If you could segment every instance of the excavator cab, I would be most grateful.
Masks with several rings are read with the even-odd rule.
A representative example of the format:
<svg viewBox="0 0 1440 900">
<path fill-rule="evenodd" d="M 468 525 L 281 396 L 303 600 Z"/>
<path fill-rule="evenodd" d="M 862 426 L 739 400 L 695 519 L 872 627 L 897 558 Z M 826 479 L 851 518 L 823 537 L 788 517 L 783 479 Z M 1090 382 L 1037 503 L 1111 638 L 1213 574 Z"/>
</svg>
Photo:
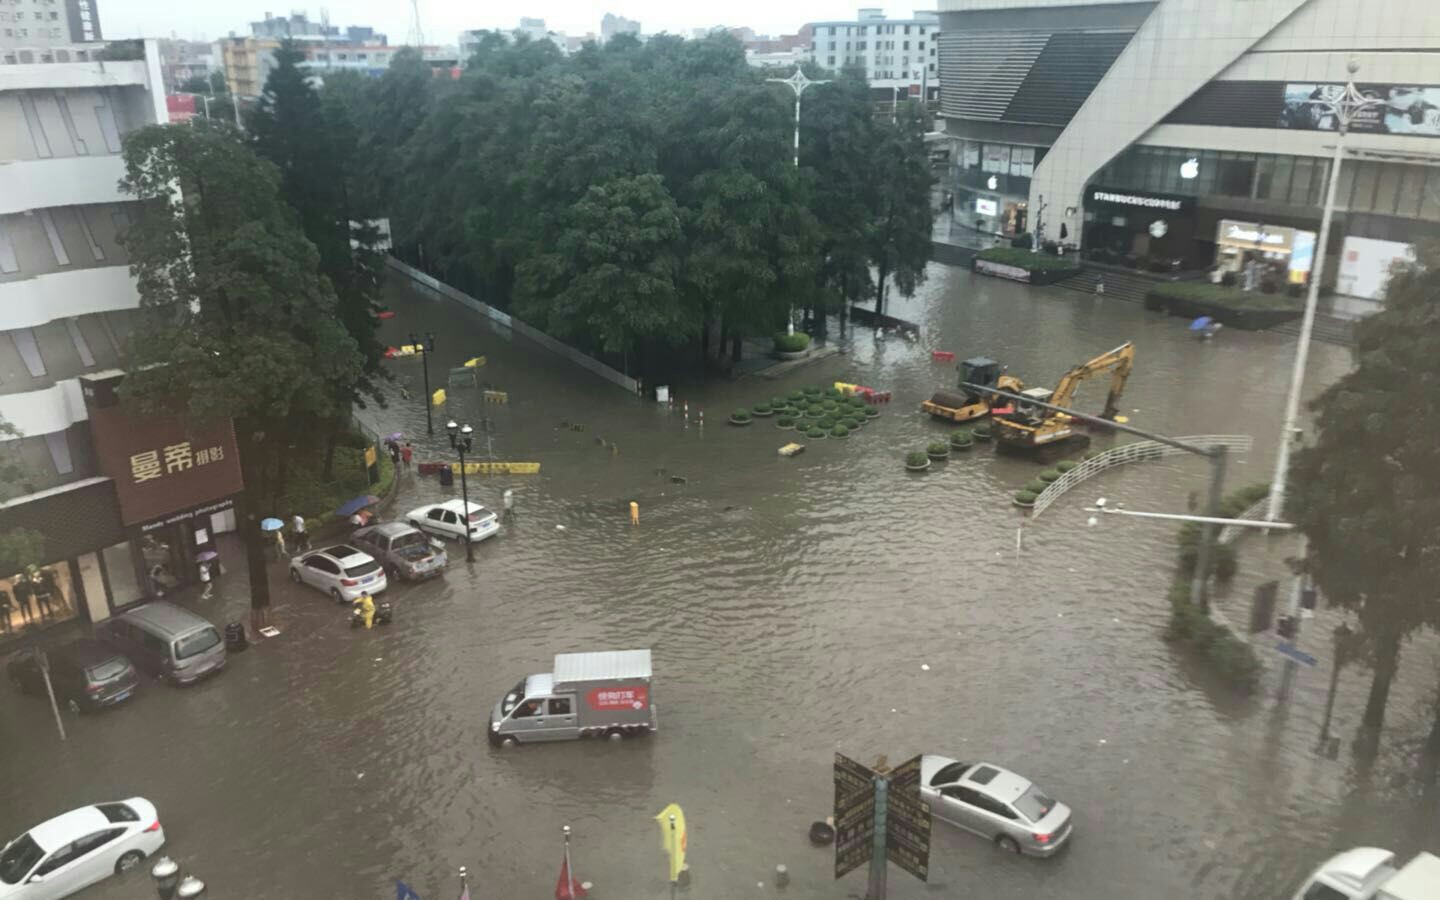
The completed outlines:
<svg viewBox="0 0 1440 900">
<path fill-rule="evenodd" d="M 1001 370 L 1000 364 L 996 361 L 985 357 L 973 357 L 962 362 L 959 369 L 959 383 L 963 387 L 966 383 L 988 387 L 996 387 Z"/>
</svg>

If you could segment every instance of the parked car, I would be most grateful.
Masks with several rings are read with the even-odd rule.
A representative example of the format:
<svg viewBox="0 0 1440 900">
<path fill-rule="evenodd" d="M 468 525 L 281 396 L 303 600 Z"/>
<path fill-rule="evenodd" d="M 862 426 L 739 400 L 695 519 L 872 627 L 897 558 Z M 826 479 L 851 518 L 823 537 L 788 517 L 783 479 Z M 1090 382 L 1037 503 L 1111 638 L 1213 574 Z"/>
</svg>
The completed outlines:
<svg viewBox="0 0 1440 900">
<path fill-rule="evenodd" d="M 119 703 L 132 695 L 138 684 L 138 675 L 130 660 L 117 650 L 96 640 L 87 638 L 46 650 L 45 655 L 56 700 L 74 713 L 96 710 Z M 7 675 L 24 694 L 45 696 L 46 688 L 36 652 L 28 649 L 15 654 L 6 665 Z"/>
<path fill-rule="evenodd" d="M 0 852 L 0 900 L 58 900 L 113 875 L 131 870 L 162 847 L 166 839 L 153 803 L 138 797 L 119 802 L 102 803 L 81 808 L 48 820 L 7 843 Z"/>
<path fill-rule="evenodd" d="M 418 529 L 402 522 L 386 522 L 357 529 L 351 536 L 352 542 L 379 560 L 390 579 L 420 580 L 442 574 L 449 560 L 444 549 L 436 546 Z"/>
<path fill-rule="evenodd" d="M 1396 869 L 1396 854 L 1380 848 L 1358 847 L 1333 856 L 1317 869 L 1294 896 L 1294 900 L 1432 900 L 1440 895 L 1440 857 L 1422 851 L 1400 868 Z"/>
<path fill-rule="evenodd" d="M 290 566 L 290 576 L 295 583 L 307 584 L 331 595 L 338 603 L 352 602 L 366 592 L 373 594 L 383 591 L 387 586 L 386 574 L 379 561 L 367 553 L 353 546 L 342 544 L 305 553 L 292 559 Z"/>
<path fill-rule="evenodd" d="M 410 511 L 404 516 L 407 522 L 418 529 L 447 539 L 464 540 L 468 518 L 469 539 L 472 543 L 481 541 L 498 533 L 499 523 L 497 515 L 479 503 L 470 502 L 467 517 L 463 500 L 454 499 L 437 504 L 426 505 Z"/>
<path fill-rule="evenodd" d="M 1070 808 L 1050 798 L 1030 781 L 1015 773 L 994 764 L 959 762 L 950 758 L 926 754 L 921 758 L 921 797 L 930 807 L 934 816 L 994 842 L 997 846 L 1010 852 L 1049 857 L 1067 842 L 1072 832 Z"/>
<path fill-rule="evenodd" d="M 223 670 L 227 660 L 225 643 L 216 627 L 202 617 L 189 610 L 164 601 L 156 601 L 133 608 L 102 623 L 96 630 L 102 640 L 124 653 L 140 670 L 166 679 L 177 685 L 186 685 Z"/>
</svg>

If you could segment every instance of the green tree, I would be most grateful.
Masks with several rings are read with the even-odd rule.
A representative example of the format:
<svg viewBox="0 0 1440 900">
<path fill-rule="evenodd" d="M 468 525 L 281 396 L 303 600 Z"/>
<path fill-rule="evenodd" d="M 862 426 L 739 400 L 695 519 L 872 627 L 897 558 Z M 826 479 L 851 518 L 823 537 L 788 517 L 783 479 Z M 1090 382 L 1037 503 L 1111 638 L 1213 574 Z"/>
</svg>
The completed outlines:
<svg viewBox="0 0 1440 900">
<path fill-rule="evenodd" d="M 590 188 L 570 212 L 571 226 L 563 232 L 555 251 L 535 257 L 520 266 L 521 310 L 526 310 L 527 298 L 536 298 L 546 329 L 564 338 L 587 331 L 602 350 L 628 356 L 642 338 L 674 339 L 686 334 L 695 324 L 680 302 L 676 279 L 682 231 L 677 207 L 657 175 L 644 175 L 618 179 Z"/>
<path fill-rule="evenodd" d="M 1383 310 L 1357 324 L 1357 367 L 1325 391 L 1312 405 L 1318 425 L 1314 444 L 1298 452 L 1290 475 L 1291 495 L 1287 512 L 1305 533 L 1310 545 L 1304 564 L 1328 599 L 1356 613 L 1373 668 L 1373 678 L 1363 718 L 1364 728 L 1379 732 L 1405 638 L 1425 623 L 1437 623 L 1440 577 L 1440 413 L 1440 249 L 1433 247 L 1421 255 L 1422 268 L 1411 268 L 1392 277 Z"/>
<path fill-rule="evenodd" d="M 44 535 L 32 529 L 22 527 L 0 531 L 0 578 L 22 571 L 28 566 L 42 564 L 47 558 Z M 0 418 L 0 503 L 36 490 L 30 482 L 30 472 L 16 451 L 21 433 L 7 420 Z"/>
<path fill-rule="evenodd" d="M 882 137 L 872 155 L 873 182 L 876 199 L 869 228 L 870 258 L 877 271 L 876 310 L 883 313 L 886 278 L 893 278 L 894 285 L 903 296 L 910 297 L 924 278 L 930 252 L 930 240 L 933 228 L 933 212 L 930 205 L 931 178 L 927 152 L 924 145 L 925 124 L 923 111 L 918 103 L 908 102 L 898 108 L 896 121 L 892 127 L 882 129 Z"/>
<path fill-rule="evenodd" d="M 141 297 L 139 323 L 129 339 L 122 399 L 141 413 L 175 414 L 197 424 L 234 419 L 246 487 L 245 527 L 255 608 L 269 606 L 263 552 L 254 522 L 258 506 L 282 492 L 290 442 L 345 411 L 336 385 L 353 384 L 363 365 L 354 341 L 337 317 L 337 302 L 329 281 L 319 273 L 319 254 L 295 223 L 295 214 L 280 200 L 280 172 L 239 141 L 229 127 L 199 121 L 189 126 L 150 126 L 127 135 L 123 153 L 127 173 L 120 187 L 139 200 L 139 216 L 123 236 Z"/>
</svg>

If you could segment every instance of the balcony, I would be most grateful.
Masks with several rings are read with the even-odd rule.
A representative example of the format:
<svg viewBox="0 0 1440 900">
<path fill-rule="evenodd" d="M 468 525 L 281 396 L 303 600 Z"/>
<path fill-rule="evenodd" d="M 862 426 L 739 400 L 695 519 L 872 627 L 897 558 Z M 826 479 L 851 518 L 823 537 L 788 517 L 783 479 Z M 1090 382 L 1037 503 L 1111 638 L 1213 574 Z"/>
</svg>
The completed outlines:
<svg viewBox="0 0 1440 900">
<path fill-rule="evenodd" d="M 0 395 L 0 415 L 24 436 L 39 436 L 65 430 L 74 424 L 87 420 L 88 416 L 78 378 L 72 378 L 43 389 L 13 394 Z"/>
<path fill-rule="evenodd" d="M 0 91 L 91 88 L 137 86 L 148 86 L 147 65 L 143 60 L 131 61 L 103 61 L 0 64 Z M 18 53 L 7 49 L 4 54 Z M 46 48 L 45 52 L 53 52 L 53 48 Z"/>
<path fill-rule="evenodd" d="M 35 327 L 53 320 L 121 309 L 133 309 L 139 306 L 138 290 L 127 266 L 108 266 L 51 273 L 32 278 L 0 283 L 0 331 Z"/>
<path fill-rule="evenodd" d="M 82 156 L 50 159 L 0 162 L 0 216 L 51 207 L 114 203 L 133 199 L 119 191 L 118 183 L 125 173 L 122 156 L 116 155 Z"/>
</svg>

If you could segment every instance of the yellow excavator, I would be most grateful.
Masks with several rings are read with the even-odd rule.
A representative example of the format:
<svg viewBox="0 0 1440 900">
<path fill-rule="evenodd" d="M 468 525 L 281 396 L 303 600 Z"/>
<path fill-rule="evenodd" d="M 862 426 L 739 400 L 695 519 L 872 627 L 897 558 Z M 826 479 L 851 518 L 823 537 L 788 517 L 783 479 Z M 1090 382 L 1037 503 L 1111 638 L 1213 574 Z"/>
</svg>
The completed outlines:
<svg viewBox="0 0 1440 900">
<path fill-rule="evenodd" d="M 942 390 L 935 393 L 930 400 L 922 402 L 921 410 L 936 418 L 959 422 L 966 422 L 989 414 L 997 398 L 994 394 L 977 391 L 964 385 L 979 385 L 1017 393 L 1023 389 L 1023 383 L 1018 379 L 1005 373 L 1000 363 L 985 357 L 973 357 L 962 362 L 959 368 L 959 391 Z"/>
<path fill-rule="evenodd" d="M 1088 446 L 1089 436 L 1073 429 L 1074 418 L 1069 415 L 1018 401 L 1011 412 L 996 416 L 992 427 L 998 448 L 1019 452 L 1028 452 L 1063 443 L 1071 450 L 1077 442 Z M 1067 371 L 1053 391 L 1037 389 L 1022 392 L 1027 396 L 1054 406 L 1070 407 L 1080 383 L 1092 377 L 1109 371 L 1111 378 L 1105 406 L 1100 417 L 1114 420 L 1118 412 L 1118 403 L 1133 367 L 1134 349 L 1132 342 L 1127 342 Z"/>
</svg>

